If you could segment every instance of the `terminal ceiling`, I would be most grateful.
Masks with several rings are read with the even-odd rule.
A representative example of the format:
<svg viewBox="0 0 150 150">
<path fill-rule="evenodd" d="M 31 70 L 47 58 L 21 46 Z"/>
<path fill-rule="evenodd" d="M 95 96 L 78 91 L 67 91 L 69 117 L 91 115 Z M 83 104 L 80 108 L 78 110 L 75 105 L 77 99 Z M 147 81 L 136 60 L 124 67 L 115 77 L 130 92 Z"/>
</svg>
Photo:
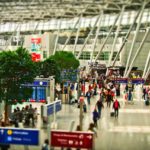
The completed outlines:
<svg viewBox="0 0 150 150">
<path fill-rule="evenodd" d="M 143 0 L 0 0 L 0 21 L 1 23 L 10 22 L 24 22 L 32 20 L 38 21 L 36 20 L 48 20 L 52 18 L 68 18 L 66 19 L 77 17 L 81 14 L 85 17 L 90 17 L 95 16 L 99 14 L 101 10 L 104 10 L 104 13 L 112 14 L 113 13 L 119 13 L 123 5 L 126 5 L 126 10 L 130 11 L 131 10 L 137 10 L 141 8 L 141 4 L 143 3 Z M 148 9 L 150 5 L 148 1 L 149 0 L 145 0 L 148 2 L 146 6 Z"/>
</svg>

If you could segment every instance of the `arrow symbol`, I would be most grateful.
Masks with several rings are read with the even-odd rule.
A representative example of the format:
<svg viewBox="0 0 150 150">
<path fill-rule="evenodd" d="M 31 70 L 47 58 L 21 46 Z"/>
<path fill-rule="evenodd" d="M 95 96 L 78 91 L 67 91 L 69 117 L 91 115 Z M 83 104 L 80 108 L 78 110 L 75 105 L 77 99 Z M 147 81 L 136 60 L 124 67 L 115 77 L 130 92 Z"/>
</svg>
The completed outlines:
<svg viewBox="0 0 150 150">
<path fill-rule="evenodd" d="M 2 135 L 4 132 L 4 130 L 2 130 L 0 131 Z"/>
<path fill-rule="evenodd" d="M 88 136 L 87 137 L 87 138 L 92 139 L 92 136 L 90 135 Z"/>
</svg>

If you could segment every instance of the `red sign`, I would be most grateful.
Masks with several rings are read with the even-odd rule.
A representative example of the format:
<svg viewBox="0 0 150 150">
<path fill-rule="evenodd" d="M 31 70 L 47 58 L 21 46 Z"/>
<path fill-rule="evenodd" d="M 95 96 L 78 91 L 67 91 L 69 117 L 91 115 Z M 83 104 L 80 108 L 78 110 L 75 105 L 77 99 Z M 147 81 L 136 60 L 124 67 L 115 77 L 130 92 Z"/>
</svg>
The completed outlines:
<svg viewBox="0 0 150 150">
<path fill-rule="evenodd" d="M 36 62 L 40 61 L 41 57 L 41 55 L 37 53 L 33 53 L 31 54 L 32 58 L 32 61 Z"/>
<path fill-rule="evenodd" d="M 31 42 L 37 44 L 41 43 L 41 38 L 31 38 Z"/>
<path fill-rule="evenodd" d="M 51 146 L 54 147 L 60 147 L 75 148 L 79 148 L 92 149 L 93 147 L 93 133 L 83 132 L 75 132 L 59 131 L 51 131 Z"/>
</svg>

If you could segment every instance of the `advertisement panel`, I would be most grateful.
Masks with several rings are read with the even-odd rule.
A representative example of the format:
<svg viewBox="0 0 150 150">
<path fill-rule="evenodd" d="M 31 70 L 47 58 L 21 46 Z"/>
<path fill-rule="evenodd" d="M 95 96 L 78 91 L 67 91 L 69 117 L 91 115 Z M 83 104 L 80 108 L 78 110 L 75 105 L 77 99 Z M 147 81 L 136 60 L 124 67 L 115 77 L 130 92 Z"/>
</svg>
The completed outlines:
<svg viewBox="0 0 150 150">
<path fill-rule="evenodd" d="M 41 50 L 41 38 L 39 37 L 35 37 L 31 38 L 31 48 L 32 52 L 36 52 Z"/>
<path fill-rule="evenodd" d="M 37 62 L 41 60 L 41 37 L 32 37 L 31 40 L 31 48 L 32 54 L 31 55 L 32 57 L 32 61 Z"/>
</svg>

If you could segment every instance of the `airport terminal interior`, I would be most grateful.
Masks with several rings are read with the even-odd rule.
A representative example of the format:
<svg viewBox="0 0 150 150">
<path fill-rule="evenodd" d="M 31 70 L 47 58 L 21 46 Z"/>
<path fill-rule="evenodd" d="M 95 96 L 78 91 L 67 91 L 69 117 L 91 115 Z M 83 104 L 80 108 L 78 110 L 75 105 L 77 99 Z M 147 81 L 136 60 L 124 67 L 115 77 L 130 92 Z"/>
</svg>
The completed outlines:
<svg viewBox="0 0 150 150">
<path fill-rule="evenodd" d="M 0 0 L 0 149 L 3 150 L 104 150 L 146 150 L 150 149 L 150 0 Z"/>
</svg>

